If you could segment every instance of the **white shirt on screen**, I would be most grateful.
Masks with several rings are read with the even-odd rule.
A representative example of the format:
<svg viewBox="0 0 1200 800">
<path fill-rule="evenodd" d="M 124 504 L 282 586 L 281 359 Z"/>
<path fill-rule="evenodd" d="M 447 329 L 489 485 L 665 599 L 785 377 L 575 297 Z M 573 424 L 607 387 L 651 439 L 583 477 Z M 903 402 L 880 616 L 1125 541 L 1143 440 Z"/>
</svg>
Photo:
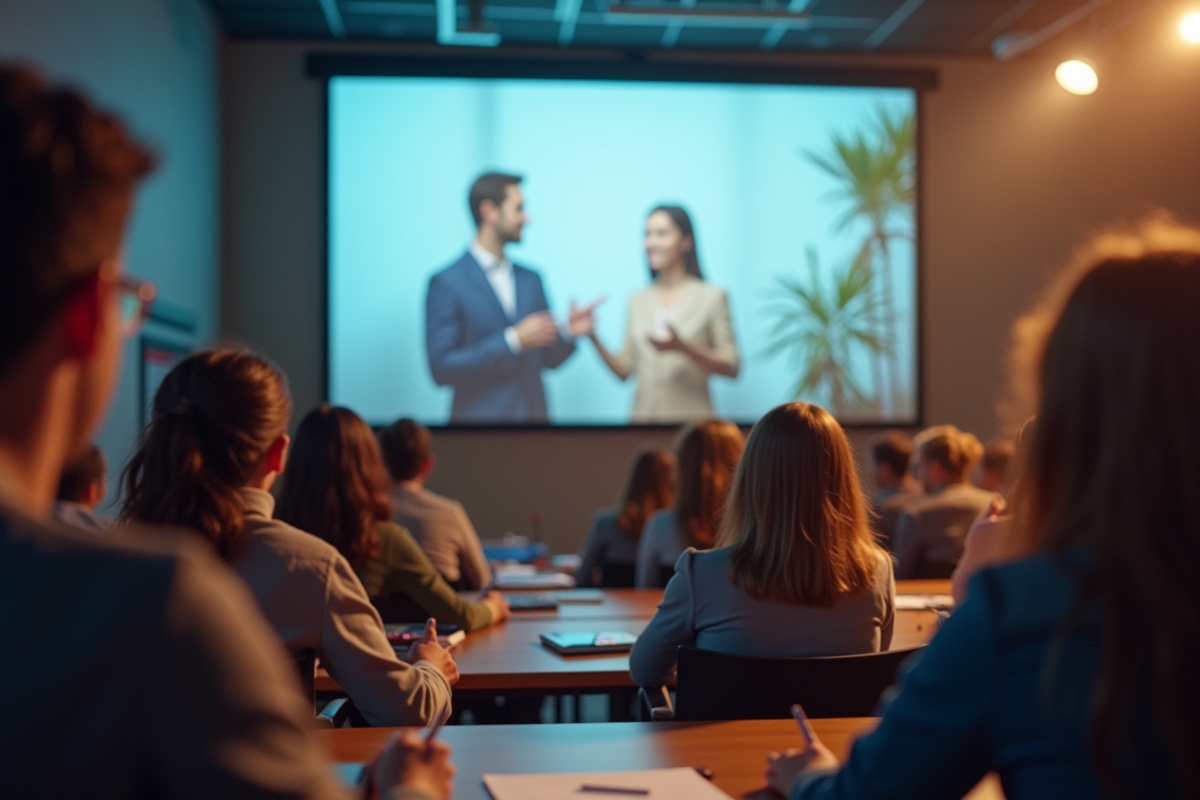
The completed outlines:
<svg viewBox="0 0 1200 800">
<path fill-rule="evenodd" d="M 470 243 L 469 251 L 480 265 L 506 316 L 510 321 L 516 318 L 516 282 L 512 263 L 507 258 L 499 259 L 475 240 Z M 523 349 L 514 327 L 510 326 L 504 330 L 504 338 L 513 354 L 519 354 Z"/>
</svg>

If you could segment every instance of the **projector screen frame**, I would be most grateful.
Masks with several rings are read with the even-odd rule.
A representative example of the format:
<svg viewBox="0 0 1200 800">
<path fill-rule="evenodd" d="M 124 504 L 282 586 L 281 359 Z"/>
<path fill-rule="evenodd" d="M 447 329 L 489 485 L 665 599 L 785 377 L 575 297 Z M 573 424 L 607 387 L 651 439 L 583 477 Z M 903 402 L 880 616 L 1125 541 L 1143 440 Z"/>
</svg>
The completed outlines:
<svg viewBox="0 0 1200 800">
<path fill-rule="evenodd" d="M 876 422 L 838 420 L 844 429 L 863 432 L 920 428 L 925 424 L 924 359 L 924 94 L 938 87 L 938 71 L 931 69 L 863 67 L 798 63 L 781 54 L 746 60 L 746 53 L 667 53 L 637 50 L 615 51 L 592 50 L 573 55 L 518 48 L 465 52 L 461 49 L 416 48 L 412 54 L 310 53 L 305 60 L 306 76 L 322 81 L 322 177 L 323 207 L 322 230 L 321 389 L 326 403 L 330 397 L 330 196 L 329 185 L 330 79 L 338 77 L 392 77 L 600 81 L 904 88 L 914 89 L 916 122 L 916 162 L 914 238 L 915 310 L 914 416 L 910 419 Z M 681 424 L 640 424 L 467 423 L 426 425 L 433 431 L 597 431 L 630 430 L 651 433 L 677 430 Z M 736 420 L 737 425 L 747 430 L 754 424 Z"/>
</svg>

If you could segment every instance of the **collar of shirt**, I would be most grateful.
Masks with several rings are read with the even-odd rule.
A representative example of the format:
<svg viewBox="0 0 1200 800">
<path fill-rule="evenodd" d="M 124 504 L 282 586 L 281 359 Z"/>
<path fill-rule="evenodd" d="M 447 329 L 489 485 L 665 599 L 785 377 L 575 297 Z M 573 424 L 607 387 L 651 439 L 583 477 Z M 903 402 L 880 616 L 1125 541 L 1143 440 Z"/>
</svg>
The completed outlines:
<svg viewBox="0 0 1200 800">
<path fill-rule="evenodd" d="M 259 517 L 265 519 L 272 519 L 276 499 L 268 492 L 258 489 L 247 487 L 239 490 L 245 504 L 245 515 Z"/>
<path fill-rule="evenodd" d="M 473 240 L 468 248 L 470 252 L 480 265 L 486 274 L 497 273 L 501 275 L 511 274 L 513 267 L 512 262 L 505 258 L 498 258 L 480 244 L 477 240 Z"/>
</svg>

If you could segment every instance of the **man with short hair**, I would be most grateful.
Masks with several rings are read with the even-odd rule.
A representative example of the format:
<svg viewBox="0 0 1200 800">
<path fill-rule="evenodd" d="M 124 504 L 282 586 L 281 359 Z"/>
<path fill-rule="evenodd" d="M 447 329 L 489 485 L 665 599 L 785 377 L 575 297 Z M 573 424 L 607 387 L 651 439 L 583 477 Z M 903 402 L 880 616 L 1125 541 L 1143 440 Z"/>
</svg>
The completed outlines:
<svg viewBox="0 0 1200 800">
<path fill-rule="evenodd" d="M 393 520 L 411 532 L 431 561 L 449 584 L 460 590 L 479 590 L 491 581 L 491 573 L 478 536 L 461 503 L 434 493 L 425 488 L 425 483 L 436 463 L 430 447 L 431 436 L 429 430 L 409 419 L 402 419 L 380 432 L 379 439 L 385 463 L 393 481 L 392 496 Z"/>
<path fill-rule="evenodd" d="M 110 520 L 96 513 L 95 509 L 104 499 L 107 492 L 107 464 L 103 452 L 93 443 L 89 443 L 77 457 L 65 465 L 60 480 L 56 499 L 53 510 L 56 518 L 65 524 L 88 531 L 100 533 L 107 531 L 112 524 Z"/>
<path fill-rule="evenodd" d="M 912 440 L 905 432 L 897 430 L 886 433 L 872 445 L 871 452 L 874 479 L 879 489 L 870 497 L 874 513 L 873 526 L 882 544 L 890 549 L 896 525 L 904 506 L 921 496 L 922 490 L 920 483 L 910 473 L 909 467 L 913 449 Z"/>
<path fill-rule="evenodd" d="M 561 326 L 553 319 L 539 273 L 511 263 L 503 253 L 507 244 L 521 242 L 524 225 L 529 221 L 520 188 L 521 176 L 490 172 L 478 178 L 469 190 L 468 203 L 478 234 L 460 260 L 430 278 L 426 300 L 426 348 L 431 375 L 438 385 L 453 387 L 451 423 L 546 423 L 549 417 L 541 372 L 557 368 L 573 354 L 575 337 L 589 335 L 595 325 L 593 312 L 598 302 L 582 307 L 571 306 L 567 321 Z"/>
<path fill-rule="evenodd" d="M 6 797 L 345 798 L 309 729 L 314 711 L 302 699 L 295 670 L 243 584 L 197 538 L 131 530 L 120 536 L 97 537 L 52 522 L 50 512 L 64 464 L 83 448 L 102 419 L 119 367 L 122 338 L 136 331 L 154 287 L 122 276 L 121 242 L 137 183 L 153 169 L 153 156 L 130 139 L 123 126 L 73 91 L 49 87 L 30 69 L 0 65 L 0 654 L 0 685 L 5 686 L 7 723 L 0 732 L 0 784 Z M 386 753 L 393 768 L 381 793 L 395 785 L 443 800 L 448 794 L 448 751 L 428 752 L 413 738 Z"/>
<path fill-rule="evenodd" d="M 997 439 L 988 444 L 972 475 L 972 483 L 984 490 L 994 492 L 1003 497 L 1007 495 L 1010 488 L 1009 476 L 1011 464 L 1015 456 L 1016 446 L 1012 441 L 1005 439 Z"/>
</svg>

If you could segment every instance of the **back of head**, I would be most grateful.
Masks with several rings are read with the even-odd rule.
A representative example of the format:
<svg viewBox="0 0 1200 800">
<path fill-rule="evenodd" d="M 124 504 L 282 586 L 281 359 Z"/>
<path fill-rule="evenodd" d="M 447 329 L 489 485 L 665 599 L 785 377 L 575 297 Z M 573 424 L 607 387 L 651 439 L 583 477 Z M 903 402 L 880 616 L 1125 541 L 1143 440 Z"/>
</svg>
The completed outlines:
<svg viewBox="0 0 1200 800">
<path fill-rule="evenodd" d="M 872 460 L 877 464 L 883 464 L 887 466 L 896 478 L 901 478 L 907 473 L 914 448 L 912 438 L 902 431 L 888 431 L 874 442 L 871 449 Z"/>
<path fill-rule="evenodd" d="M 335 546 L 355 567 L 379 552 L 379 543 L 373 525 L 390 517 L 390 505 L 387 492 L 387 478 L 375 438 L 369 426 L 351 409 L 324 404 L 306 415 L 297 428 L 276 514 L 277 518 L 324 539 Z"/>
<path fill-rule="evenodd" d="M 409 419 L 401 419 L 381 431 L 378 438 L 379 446 L 388 472 L 394 481 L 409 481 L 419 477 L 431 454 L 431 435 L 428 429 Z"/>
<path fill-rule="evenodd" d="M 622 530 L 635 537 L 639 537 L 646 521 L 653 512 L 672 506 L 675 495 L 675 456 L 669 452 L 659 449 L 648 449 L 639 453 L 635 459 L 621 502 L 617 521 Z"/>
<path fill-rule="evenodd" d="M 998 439 L 988 443 L 979 462 L 980 468 L 994 474 L 1002 483 L 1007 480 L 1010 468 L 1016 453 L 1016 446 L 1014 442 L 1006 439 Z"/>
<path fill-rule="evenodd" d="M 1025 467 L 1018 518 L 1029 539 L 1055 555 L 1081 547 L 1093 555 L 1095 568 L 1084 592 L 1102 602 L 1106 615 L 1104 658 L 1095 698 L 1092 740 L 1096 762 L 1111 785 L 1116 775 L 1112 765 L 1128 743 L 1137 704 L 1149 696 L 1157 730 L 1178 769 L 1181 796 L 1200 796 L 1200 687 L 1192 673 L 1200 659 L 1200 599 L 1195 590 L 1195 565 L 1200 562 L 1200 326 L 1200 232 L 1156 217 L 1133 232 L 1102 236 L 1083 252 L 1042 312 L 1024 321 L 1018 329 L 1026 341 L 1019 350 L 1034 369 L 1041 396 Z"/>
<path fill-rule="evenodd" d="M 984 449 L 982 443 L 972 434 L 960 430 L 951 424 L 928 428 L 913 438 L 914 451 L 920 459 L 939 464 L 954 481 L 964 480 L 970 471 L 983 455 Z"/>
<path fill-rule="evenodd" d="M 777 407 L 762 418 L 751 432 L 731 489 L 719 543 L 730 548 L 730 581 L 753 597 L 801 605 L 829 606 L 846 596 L 856 595 L 873 584 L 883 554 L 870 531 L 852 450 L 841 426 L 829 413 L 814 405 L 796 402 Z"/>
<path fill-rule="evenodd" d="M 706 420 L 683 429 L 676 449 L 678 473 L 676 503 L 677 527 L 687 545 L 703 549 L 712 547 L 719 528 L 724 506 L 735 469 L 741 456 L 745 441 L 740 429 L 730 421 Z"/>
<path fill-rule="evenodd" d="M 97 482 L 106 479 L 107 463 L 102 451 L 94 444 L 88 444 L 83 451 L 64 467 L 60 480 L 57 495 L 59 501 L 81 503 L 86 501 L 90 487 Z"/>
<path fill-rule="evenodd" d="M 233 558 L 243 532 L 244 503 L 239 492 L 250 480 L 275 440 L 286 432 L 292 407 L 285 376 L 268 359 L 246 350 L 228 348 L 198 352 L 186 358 L 167 374 L 154 397 L 152 419 L 123 475 L 125 494 L 122 519 L 194 528 L 211 541 L 224 559 Z"/>
<path fill-rule="evenodd" d="M 119 120 L 94 108 L 83 95 L 71 90 L 49 87 L 35 71 L 21 67 L 0 65 L 0 377 L 9 371 L 37 338 L 80 282 L 94 276 L 104 261 L 117 255 L 137 182 L 153 170 L 154 160 L 148 151 L 132 140 Z"/>
</svg>

